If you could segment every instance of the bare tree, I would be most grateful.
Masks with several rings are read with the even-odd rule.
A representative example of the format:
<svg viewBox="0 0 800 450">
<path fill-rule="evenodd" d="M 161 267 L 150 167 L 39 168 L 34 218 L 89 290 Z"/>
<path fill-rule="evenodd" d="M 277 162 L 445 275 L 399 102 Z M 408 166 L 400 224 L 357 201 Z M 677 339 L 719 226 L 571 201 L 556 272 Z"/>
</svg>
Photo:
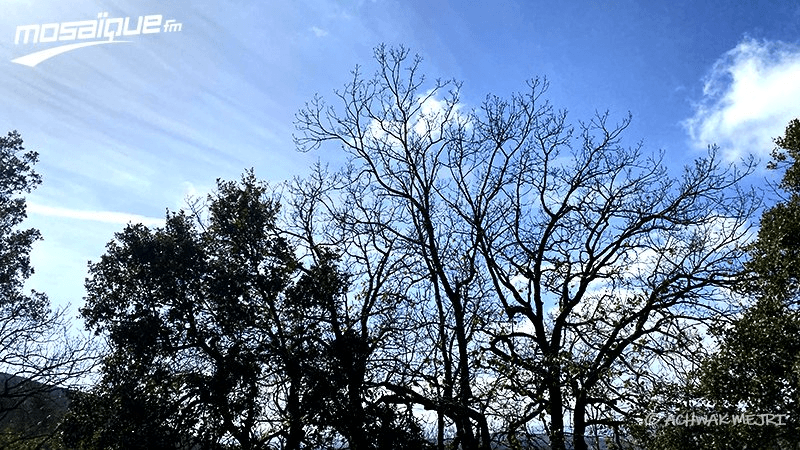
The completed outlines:
<svg viewBox="0 0 800 450">
<path fill-rule="evenodd" d="M 466 449 L 488 448 L 493 430 L 512 442 L 537 424 L 545 430 L 553 448 L 564 449 L 571 430 L 575 449 L 587 448 L 586 430 L 616 426 L 635 419 L 636 392 L 644 392 L 661 377 L 671 377 L 700 348 L 704 324 L 725 310 L 726 289 L 739 271 L 749 219 L 758 203 L 752 193 L 739 191 L 739 182 L 752 168 L 752 162 L 741 171 L 721 166 L 713 151 L 686 169 L 680 178 L 671 177 L 661 155 L 645 158 L 639 146 L 625 148 L 620 140 L 631 119 L 610 126 L 606 113 L 575 129 L 567 124 L 566 116 L 541 98 L 547 83 L 531 80 L 528 92 L 503 99 L 491 95 L 474 111 L 462 112 L 458 82 L 438 80 L 428 85 L 419 71 L 420 58 L 410 58 L 407 49 L 376 48 L 377 74 L 365 79 L 357 67 L 334 107 L 315 97 L 297 116 L 298 148 L 311 150 L 333 140 L 351 157 L 340 177 L 325 220 L 347 237 L 330 244 L 347 245 L 380 237 L 381 246 L 367 246 L 358 264 L 368 280 L 378 269 L 366 261 L 380 253 L 393 271 L 405 274 L 406 316 L 415 338 L 405 337 L 406 348 L 391 355 L 398 369 L 380 383 L 394 401 L 414 403 L 437 413 L 440 448 L 449 423 L 455 430 L 453 445 Z"/>
<path fill-rule="evenodd" d="M 392 282 L 410 302 L 404 308 L 413 324 L 413 339 L 403 335 L 404 343 L 411 346 L 396 347 L 393 358 L 402 369 L 388 373 L 380 385 L 393 393 L 395 401 L 417 404 L 437 412 L 440 418 L 439 433 L 443 438 L 445 418 L 456 427 L 455 440 L 466 448 L 487 447 L 489 442 L 488 425 L 480 401 L 473 393 L 475 349 L 474 334 L 476 313 L 483 308 L 477 257 L 477 245 L 468 225 L 454 217 L 452 209 L 442 202 L 440 175 L 445 168 L 442 156 L 447 148 L 447 129 L 457 117 L 458 85 L 452 82 L 439 82 L 421 99 L 418 95 L 423 80 L 416 77 L 417 60 L 409 69 L 408 78 L 404 77 L 406 51 L 380 48 L 376 53 L 381 69 L 372 80 L 364 80 L 356 69 L 352 82 L 338 95 L 346 111 L 341 117 L 318 97 L 298 115 L 299 127 L 305 133 L 296 140 L 300 148 L 309 149 L 329 140 L 337 140 L 353 157 L 353 165 L 342 173 L 342 196 L 331 216 L 348 236 L 344 242 L 366 241 L 360 256 L 369 295 L 394 292 L 381 287 L 382 280 L 403 279 L 406 286 Z M 384 254 L 384 260 L 380 265 L 368 264 L 369 259 Z M 436 97 L 443 90 L 447 96 L 442 101 Z M 436 110 L 427 111 L 432 101 L 437 105 Z"/>
<path fill-rule="evenodd" d="M 516 100 L 509 104 L 485 106 L 487 120 L 475 130 L 498 128 L 521 130 L 533 124 L 525 145 L 503 155 L 496 166 L 478 163 L 472 170 L 486 170 L 480 185 L 462 183 L 462 192 L 472 207 L 473 217 L 487 217 L 491 220 L 477 221 L 481 238 L 481 252 L 511 326 L 493 334 L 491 348 L 499 369 L 516 366 L 506 374 L 509 383 L 529 398 L 529 404 L 509 424 L 511 431 L 546 412 L 549 437 L 554 448 L 564 448 L 564 431 L 571 427 L 574 449 L 585 449 L 588 427 L 615 427 L 629 420 L 638 403 L 634 393 L 647 392 L 664 377 L 674 377 L 703 350 L 702 334 L 708 324 L 726 310 L 727 289 L 740 273 L 749 221 L 758 203 L 753 194 L 738 191 L 738 183 L 753 165 L 741 172 L 721 168 L 713 153 L 686 169 L 680 179 L 670 177 L 661 157 L 645 159 L 638 148 L 621 148 L 618 140 L 629 121 L 609 128 L 605 115 L 582 127 L 574 149 L 563 116 L 539 110 L 541 115 L 527 116 L 527 103 Z M 491 132 L 478 138 L 487 140 L 498 134 Z M 565 413 L 572 417 L 572 424 L 563 423 Z M 523 120 L 515 119 L 515 111 L 522 111 Z M 533 378 L 541 379 L 540 383 L 524 385 Z"/>
<path fill-rule="evenodd" d="M 297 179 L 290 187 L 289 216 L 285 222 L 310 259 L 316 261 L 335 250 L 340 267 L 347 272 L 349 294 L 341 297 L 339 302 L 315 319 L 327 329 L 332 353 L 343 355 L 338 349 L 347 349 L 349 357 L 335 357 L 335 370 L 346 384 L 340 404 L 330 407 L 331 421 L 336 423 L 352 448 L 387 448 L 424 448 L 426 444 L 409 405 L 415 403 L 401 398 L 387 402 L 386 390 L 380 387 L 389 381 L 404 386 L 408 375 L 397 367 L 408 367 L 400 361 L 417 360 L 406 349 L 423 349 L 420 322 L 414 290 L 421 278 L 412 262 L 400 255 L 408 255 L 400 238 L 382 226 L 386 214 L 392 215 L 391 211 L 369 201 L 363 190 L 369 187 L 361 183 L 342 183 L 349 178 L 329 173 L 317 165 L 312 176 L 307 180 Z M 341 203 L 330 195 L 338 192 L 348 192 Z M 384 422 L 376 433 L 369 432 L 378 422 Z M 400 412 L 392 405 L 402 405 Z M 357 198 L 365 201 L 350 202 Z"/>
</svg>

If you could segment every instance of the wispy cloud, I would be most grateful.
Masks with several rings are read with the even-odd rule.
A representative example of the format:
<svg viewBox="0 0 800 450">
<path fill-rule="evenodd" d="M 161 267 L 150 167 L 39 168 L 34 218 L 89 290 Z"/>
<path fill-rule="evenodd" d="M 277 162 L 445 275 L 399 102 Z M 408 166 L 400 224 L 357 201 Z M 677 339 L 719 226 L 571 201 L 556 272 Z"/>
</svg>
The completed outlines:
<svg viewBox="0 0 800 450">
<path fill-rule="evenodd" d="M 800 46 L 777 41 L 760 41 L 746 37 L 742 42 L 722 56 L 713 66 L 705 81 L 702 100 L 698 102 L 694 116 L 684 122 L 693 146 L 703 148 L 716 143 L 728 158 L 734 160 L 749 154 L 766 157 L 774 146 L 772 139 L 781 135 L 789 121 L 800 114 L 797 106 L 800 102 Z"/>
<path fill-rule="evenodd" d="M 157 218 L 127 213 L 104 211 L 97 211 L 77 210 L 59 207 L 46 206 L 28 202 L 27 207 L 28 213 L 33 214 L 51 217 L 59 217 L 71 219 L 117 224 L 140 223 L 149 226 L 163 226 L 165 222 L 163 218 Z"/>
<path fill-rule="evenodd" d="M 312 25 L 311 30 L 315 35 L 317 37 L 324 37 L 328 35 L 329 33 L 328 31 Z"/>
</svg>

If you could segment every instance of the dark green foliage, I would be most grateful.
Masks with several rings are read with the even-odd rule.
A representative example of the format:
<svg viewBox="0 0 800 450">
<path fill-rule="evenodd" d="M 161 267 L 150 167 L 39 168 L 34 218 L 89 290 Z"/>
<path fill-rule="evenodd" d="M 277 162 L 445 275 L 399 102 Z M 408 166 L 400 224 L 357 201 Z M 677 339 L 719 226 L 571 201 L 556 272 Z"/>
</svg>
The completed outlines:
<svg viewBox="0 0 800 450">
<path fill-rule="evenodd" d="M 266 190 L 250 173 L 241 183 L 219 182 L 217 196 L 210 198 L 207 223 L 183 212 L 169 214 L 164 227 L 152 230 L 140 225 L 130 225 L 115 238 L 100 261 L 91 266 L 83 315 L 90 330 L 107 335 L 110 349 L 103 365 L 103 378 L 96 391 L 77 403 L 72 421 L 74 441 L 90 448 L 150 448 L 201 445 L 206 449 L 236 443 L 239 448 L 261 448 L 265 443 L 258 426 L 264 415 L 262 369 L 275 365 L 276 350 L 285 347 L 274 314 L 297 263 L 286 241 L 276 234 L 274 227 L 278 206 L 264 195 Z M 141 442 L 127 438 L 131 434 L 143 436 Z"/>
<path fill-rule="evenodd" d="M 5 137 L 0 137 L 0 317 L 19 322 L 19 327 L 23 329 L 29 324 L 33 324 L 48 316 L 48 299 L 43 293 L 31 292 L 28 296 L 22 292 L 23 282 L 33 274 L 29 256 L 33 243 L 42 237 L 37 229 L 16 229 L 26 217 L 25 199 L 17 195 L 31 192 L 41 181 L 41 177 L 33 170 L 33 166 L 38 160 L 38 154 L 33 151 L 25 152 L 20 135 L 15 131 L 10 133 Z M 6 345 L 10 345 L 6 339 L 1 339 Z"/>
<path fill-rule="evenodd" d="M 95 389 L 78 397 L 63 427 L 63 438 L 69 447 L 91 449 L 203 448 L 210 449 L 323 448 L 343 439 L 354 449 L 397 448 L 402 439 L 419 449 L 417 435 L 405 431 L 410 424 L 392 408 L 374 404 L 365 409 L 365 371 L 371 348 L 363 338 L 350 330 L 341 302 L 348 288 L 347 277 L 337 268 L 336 254 L 316 248 L 308 268 L 302 265 L 286 235 L 277 228 L 278 204 L 250 171 L 238 183 L 218 181 L 217 192 L 211 195 L 204 210 L 195 204 L 190 212 L 169 213 L 164 227 L 155 229 L 133 224 L 117 235 L 99 262 L 91 264 L 83 315 L 90 330 L 108 337 L 108 351 L 103 363 L 102 379 Z"/>
<path fill-rule="evenodd" d="M 743 414 L 781 414 L 784 425 L 750 426 L 740 424 L 708 427 L 662 427 L 654 438 L 661 448 L 684 448 L 779 449 L 798 448 L 800 439 L 800 313 L 796 305 L 800 276 L 800 151 L 800 122 L 794 119 L 786 129 L 785 136 L 774 140 L 779 148 L 772 152 L 775 160 L 769 167 L 786 169 L 780 186 L 789 196 L 763 213 L 758 237 L 749 247 L 751 258 L 747 265 L 750 275 L 741 279 L 740 290 L 755 299 L 754 303 L 731 323 L 720 325 L 712 330 L 720 342 L 720 350 L 707 360 L 696 376 L 692 403 L 695 408 L 686 410 L 697 413 L 702 406 L 712 413 Z"/>
<path fill-rule="evenodd" d="M 784 136 L 774 139 L 777 146 L 772 153 L 774 161 L 769 164 L 772 169 L 781 166 L 785 167 L 785 172 L 780 187 L 793 194 L 800 194 L 800 167 L 797 163 L 800 159 L 800 119 L 794 119 L 788 124 Z"/>
<path fill-rule="evenodd" d="M 16 303 L 25 303 L 27 307 L 22 313 L 33 316 L 42 315 L 42 307 L 46 300 L 41 294 L 34 293 L 30 296 L 24 296 L 21 292 L 23 282 L 34 273 L 30 264 L 29 255 L 33 242 L 41 238 L 40 233 L 34 229 L 21 230 L 15 229 L 26 217 L 25 199 L 16 195 L 30 192 L 41 182 L 41 177 L 31 168 L 38 160 L 38 154 L 33 151 L 24 152 L 23 142 L 18 132 L 11 132 L 5 137 L 0 137 L 0 301 L 3 307 Z"/>
<path fill-rule="evenodd" d="M 795 119 L 788 124 L 784 136 L 774 140 L 778 146 L 773 152 L 774 161 L 772 167 L 783 167 L 785 171 L 780 186 L 789 196 L 764 213 L 761 219 L 761 227 L 757 240 L 751 247 L 752 259 L 748 267 L 757 275 L 757 281 L 751 285 L 745 286 L 748 291 L 757 295 L 775 297 L 788 304 L 795 304 L 800 287 L 800 120 Z"/>
<path fill-rule="evenodd" d="M 739 427 L 736 434 L 740 435 L 739 442 L 758 443 L 760 448 L 785 448 L 786 443 L 795 442 L 800 438 L 800 390 L 800 314 L 773 297 L 761 297 L 733 326 L 722 334 L 723 345 L 719 353 L 706 363 L 701 376 L 703 392 L 719 409 L 733 413 L 746 412 L 753 414 L 781 414 L 787 416 L 783 426 Z"/>
<path fill-rule="evenodd" d="M 39 324 L 48 314 L 46 295 L 32 291 L 29 296 L 22 292 L 23 282 L 33 274 L 29 256 L 33 242 L 41 238 L 39 231 L 34 229 L 21 230 L 17 229 L 26 216 L 25 199 L 17 195 L 31 192 L 42 180 L 32 167 L 38 160 L 38 154 L 32 151 L 24 152 L 23 142 L 18 132 L 11 132 L 5 137 L 0 137 L 0 317 L 2 321 L 0 328 L 0 361 L 6 366 L 5 371 L 18 369 L 23 372 L 28 361 L 23 340 L 35 338 L 39 332 Z M 0 388 L 0 432 L 18 434 L 19 423 L 9 429 L 9 418 L 34 392 L 29 392 L 33 385 L 15 377 L 11 373 Z"/>
<path fill-rule="evenodd" d="M 730 408 L 756 413 L 789 414 L 788 425 L 779 427 L 749 427 L 743 434 L 742 442 L 758 443 L 762 446 L 800 442 L 800 313 L 797 306 L 798 282 L 800 275 L 800 179 L 798 175 L 800 168 L 800 122 L 793 120 L 787 127 L 784 136 L 775 140 L 778 147 L 773 153 L 777 161 L 784 163 L 786 169 L 780 187 L 790 194 L 788 198 L 766 211 L 761 218 L 761 228 L 756 241 L 750 247 L 752 258 L 748 265 L 754 276 L 754 282 L 748 281 L 744 289 L 758 299 L 732 327 L 721 332 L 723 344 L 720 353 L 705 366 L 702 381 L 707 395 L 717 403 Z"/>
<path fill-rule="evenodd" d="M 39 230 L 18 228 L 26 217 L 25 193 L 30 193 L 43 179 L 32 168 L 38 160 L 38 153 L 25 150 L 21 136 L 15 130 L 0 138 L 0 370 L 3 374 L 0 384 L 0 444 L 20 448 L 50 445 L 51 435 L 66 406 L 66 399 L 54 393 L 76 380 L 87 370 L 92 357 L 86 353 L 86 342 L 69 336 L 67 332 L 68 321 L 63 310 L 51 310 L 48 298 L 44 293 L 33 291 L 24 293 L 23 284 L 34 272 L 29 257 L 33 244 L 42 237 Z"/>
<path fill-rule="evenodd" d="M 186 429 L 176 428 L 173 420 L 169 417 L 172 408 L 153 391 L 145 392 L 133 382 L 102 388 L 92 393 L 80 393 L 74 398 L 70 408 L 72 413 L 67 415 L 61 426 L 61 438 L 66 448 L 79 449 L 101 449 L 125 448 L 138 449 L 161 449 L 190 448 L 191 444 L 199 444 L 199 439 L 186 432 Z"/>
</svg>

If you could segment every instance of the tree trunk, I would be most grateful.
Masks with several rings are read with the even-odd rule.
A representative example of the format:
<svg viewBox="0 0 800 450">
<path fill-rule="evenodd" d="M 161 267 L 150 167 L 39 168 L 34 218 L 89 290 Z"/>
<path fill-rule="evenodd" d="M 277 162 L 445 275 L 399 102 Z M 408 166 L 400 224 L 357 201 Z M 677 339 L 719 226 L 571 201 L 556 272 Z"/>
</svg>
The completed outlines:
<svg viewBox="0 0 800 450">
<path fill-rule="evenodd" d="M 468 353 L 466 332 L 463 309 L 459 297 L 451 298 L 456 322 L 456 335 L 459 353 L 459 399 L 458 397 L 459 406 L 458 410 L 461 436 L 464 450 L 478 450 L 478 442 L 475 436 L 469 414 L 470 402 L 472 395 L 470 383 L 469 357 Z"/>
<path fill-rule="evenodd" d="M 550 399 L 549 400 L 549 414 L 551 418 L 551 428 L 549 433 L 550 447 L 553 450 L 566 450 L 564 431 L 563 408 L 563 401 L 561 387 L 558 381 L 560 378 L 560 371 L 557 367 L 547 381 Z"/>
<path fill-rule="evenodd" d="M 363 450 L 368 449 L 367 436 L 364 430 L 365 424 L 365 414 L 362 399 L 361 388 L 363 384 L 364 372 L 360 360 L 356 359 L 357 367 L 352 367 L 348 374 L 348 386 L 347 391 L 348 403 L 347 412 L 349 416 L 346 420 L 347 425 L 351 450 Z"/>
<path fill-rule="evenodd" d="M 575 450 L 588 450 L 588 448 L 585 437 L 586 425 L 585 421 L 586 407 L 586 400 L 581 396 L 576 397 L 576 403 L 573 418 L 573 446 Z"/>
<path fill-rule="evenodd" d="M 289 417 L 289 427 L 286 445 L 286 450 L 295 450 L 300 448 L 304 435 L 299 389 L 299 379 L 297 371 L 287 369 L 287 373 L 290 382 L 289 391 L 287 398 L 287 410 Z"/>
</svg>

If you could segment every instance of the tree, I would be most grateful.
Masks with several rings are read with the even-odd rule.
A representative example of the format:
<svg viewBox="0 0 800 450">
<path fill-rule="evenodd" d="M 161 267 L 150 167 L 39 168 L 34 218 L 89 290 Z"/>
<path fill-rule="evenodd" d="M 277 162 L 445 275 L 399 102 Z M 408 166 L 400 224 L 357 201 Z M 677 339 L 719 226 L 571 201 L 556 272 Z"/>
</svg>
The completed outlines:
<svg viewBox="0 0 800 450">
<path fill-rule="evenodd" d="M 85 307 L 81 311 L 90 330 L 107 335 L 109 351 L 103 362 L 103 381 L 73 414 L 68 439 L 92 448 L 171 448 L 198 445 L 210 449 L 234 444 L 241 449 L 263 448 L 274 436 L 261 431 L 266 406 L 264 402 L 276 374 L 269 366 L 283 367 L 279 352 L 290 347 L 277 315 L 297 262 L 288 244 L 274 229 L 278 205 L 266 196 L 266 189 L 249 173 L 240 184 L 219 181 L 217 197 L 210 197 L 208 220 L 202 220 L 199 207 L 193 217 L 184 211 L 168 214 L 164 228 L 152 230 L 142 225 L 129 225 L 110 242 L 101 260 L 90 266 Z M 95 418 L 104 405 L 110 414 Z"/>
<path fill-rule="evenodd" d="M 784 136 L 776 139 L 777 148 L 773 152 L 774 161 L 768 166 L 774 169 L 783 168 L 784 172 L 779 188 L 789 195 L 763 213 L 757 238 L 749 247 L 748 273 L 740 279 L 740 291 L 754 301 L 739 316 L 715 329 L 720 349 L 705 361 L 702 368 L 696 375 L 695 403 L 711 403 L 718 410 L 733 414 L 783 414 L 783 425 L 758 427 L 741 425 L 701 431 L 718 442 L 727 442 L 734 448 L 795 448 L 800 438 L 800 423 L 796 420 L 800 413 L 800 311 L 797 306 L 800 289 L 800 161 L 800 122 L 796 119 L 788 124 Z"/>
<path fill-rule="evenodd" d="M 392 401 L 419 405 L 436 413 L 439 447 L 444 448 L 445 428 L 453 430 L 451 446 L 467 449 L 489 449 L 492 436 L 505 436 L 510 444 L 535 439 L 535 427 L 546 430 L 552 448 L 564 449 L 571 430 L 574 449 L 586 449 L 589 430 L 612 429 L 643 418 L 641 406 L 653 388 L 680 371 L 683 363 L 702 351 L 700 332 L 727 307 L 727 292 L 740 272 L 745 250 L 739 245 L 757 203 L 754 194 L 738 190 L 738 183 L 752 168 L 752 161 L 741 171 L 721 166 L 714 152 L 687 167 L 680 178 L 671 177 L 661 155 L 646 158 L 639 147 L 624 148 L 619 141 L 630 120 L 611 126 L 605 113 L 575 130 L 543 97 L 547 83 L 531 80 L 528 92 L 505 99 L 490 95 L 477 109 L 467 113 L 460 102 L 460 82 L 438 80 L 428 85 L 419 71 L 420 58 L 410 58 L 407 49 L 378 47 L 375 52 L 378 69 L 374 77 L 364 77 L 358 67 L 331 107 L 318 96 L 297 114 L 297 146 L 305 152 L 335 141 L 351 159 L 331 185 L 319 220 L 330 224 L 321 242 L 371 247 L 365 254 L 386 255 L 379 266 L 366 257 L 353 261 L 364 279 L 386 283 L 364 283 L 369 291 L 406 298 L 400 313 L 405 334 L 404 348 L 384 355 L 394 368 L 379 385 Z M 396 268 L 395 276 L 379 272 L 386 265 Z M 405 287 L 389 281 L 405 276 Z M 489 424 L 503 423 L 503 430 L 490 430 Z"/>
<path fill-rule="evenodd" d="M 445 419 L 456 427 L 452 445 L 468 448 L 488 447 L 490 439 L 484 399 L 475 396 L 473 382 L 477 372 L 473 334 L 483 307 L 480 296 L 472 295 L 484 288 L 475 260 L 475 248 L 463 255 L 460 250 L 471 244 L 469 231 L 458 219 L 445 228 L 448 211 L 437 203 L 437 174 L 442 167 L 436 153 L 444 151 L 445 129 L 456 118 L 457 98 L 454 90 L 442 103 L 442 109 L 424 117 L 421 113 L 426 104 L 417 98 L 416 62 L 412 65 L 407 79 L 402 78 L 407 51 L 379 48 L 375 54 L 381 68 L 373 79 L 364 80 L 357 68 L 350 84 L 339 94 L 345 113 L 340 117 L 318 97 L 298 115 L 298 126 L 304 134 L 296 139 L 300 149 L 315 148 L 328 139 L 338 141 L 354 158 L 354 165 L 340 175 L 342 182 L 329 184 L 343 196 L 338 200 L 330 190 L 319 222 L 336 224 L 326 241 L 353 252 L 351 261 L 360 276 L 364 298 L 395 298 L 399 333 L 392 333 L 391 352 L 382 356 L 394 370 L 385 372 L 378 386 L 394 394 L 386 398 L 401 404 L 416 404 L 436 412 L 439 447 L 444 445 Z M 439 91 L 457 87 L 453 82 L 437 82 L 425 98 L 433 101 Z M 414 133 L 413 126 L 424 128 L 421 134 Z"/>
<path fill-rule="evenodd" d="M 346 326 L 349 312 L 342 307 L 348 286 L 346 274 L 339 270 L 333 249 L 316 248 L 306 256 L 279 227 L 279 204 L 265 183 L 257 181 L 251 170 L 238 183 L 221 181 L 205 206 L 195 202 L 188 212 L 168 213 L 164 228 L 150 229 L 142 225 L 129 225 L 115 237 L 100 260 L 90 266 L 85 307 L 81 311 L 90 330 L 107 337 L 108 351 L 103 360 L 102 380 L 94 390 L 79 396 L 63 427 L 66 445 L 79 448 L 227 448 L 250 449 L 283 448 L 323 448 L 344 441 L 354 450 L 381 448 L 378 434 L 397 428 L 398 413 L 385 409 L 370 409 L 364 406 L 363 373 L 369 352 L 368 343 Z"/>
<path fill-rule="evenodd" d="M 41 415 L 39 411 L 31 411 L 26 420 L 20 420 L 20 414 L 38 404 L 43 408 L 66 388 L 80 382 L 80 378 L 90 370 L 92 360 L 87 341 L 71 335 L 64 309 L 51 310 L 47 296 L 40 292 L 24 293 L 24 283 L 33 273 L 29 255 L 33 244 L 42 237 L 37 229 L 18 229 L 26 215 L 25 198 L 19 195 L 29 193 L 41 182 L 41 176 L 32 169 L 38 158 L 38 153 L 25 150 L 22 138 L 15 130 L 0 138 L 0 371 L 3 375 L 0 385 L 0 433 L 5 444 L 21 445 L 20 440 L 48 440 L 56 424 L 56 418 L 39 422 L 28 419 Z M 57 415 L 66 405 L 58 404 L 49 411 Z"/>
<path fill-rule="evenodd" d="M 382 233 L 366 233 L 337 229 L 329 219 L 329 214 L 340 215 L 331 209 L 330 185 L 333 181 L 319 164 L 309 179 L 296 179 L 290 186 L 290 216 L 287 221 L 287 230 L 315 263 L 317 267 L 330 267 L 319 263 L 332 259 L 331 248 L 337 249 L 336 262 L 348 269 L 348 295 L 339 297 L 337 302 L 302 301 L 305 306 L 315 306 L 314 321 L 325 329 L 329 339 L 321 346 L 315 366 L 308 370 L 311 388 L 307 409 L 320 411 L 319 423 L 326 423 L 345 438 L 350 449 L 424 449 L 430 446 L 417 420 L 413 415 L 409 404 L 399 408 L 382 393 L 381 382 L 395 370 L 387 355 L 390 348 L 402 351 L 406 339 L 413 335 L 413 330 L 409 329 L 408 286 L 412 286 L 405 261 L 394 259 L 395 239 Z M 317 280 L 336 280 L 329 271 L 323 270 L 308 277 Z M 351 223 L 353 229 L 360 229 L 361 224 Z M 335 281 L 325 285 L 336 286 Z"/>
<path fill-rule="evenodd" d="M 800 120 L 794 119 L 787 126 L 784 136 L 776 139 L 777 148 L 773 152 L 774 161 L 769 166 L 773 168 L 782 167 L 785 171 L 779 187 L 789 196 L 762 214 L 758 238 L 751 247 L 751 260 L 748 266 L 758 278 L 755 285 L 746 286 L 747 291 L 763 296 L 773 296 L 790 306 L 797 303 L 797 297 L 800 292 L 800 219 L 800 153 Z"/>
</svg>

